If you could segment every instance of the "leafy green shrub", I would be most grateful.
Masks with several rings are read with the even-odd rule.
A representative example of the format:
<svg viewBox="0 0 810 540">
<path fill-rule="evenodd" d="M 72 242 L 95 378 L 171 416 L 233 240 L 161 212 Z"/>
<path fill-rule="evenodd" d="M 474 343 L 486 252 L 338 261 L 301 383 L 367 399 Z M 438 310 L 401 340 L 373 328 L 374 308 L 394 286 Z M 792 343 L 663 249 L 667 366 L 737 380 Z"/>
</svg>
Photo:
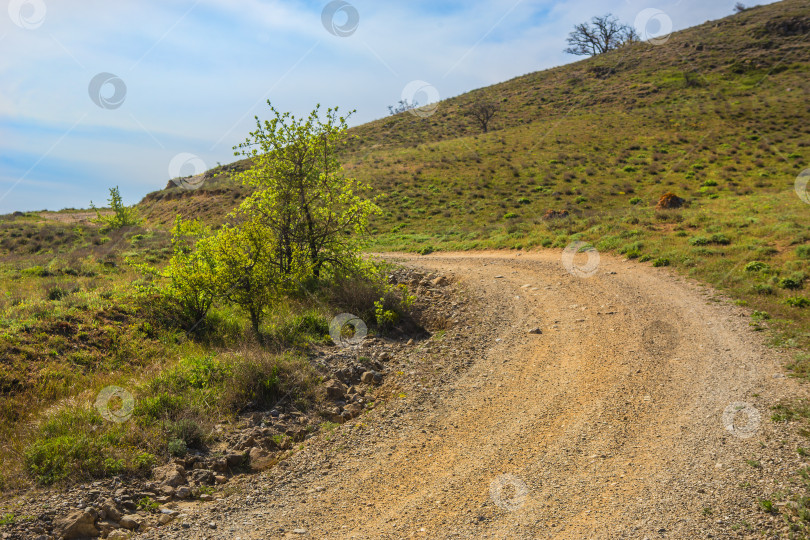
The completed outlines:
<svg viewBox="0 0 810 540">
<path fill-rule="evenodd" d="M 704 246 L 709 244 L 710 243 L 709 239 L 703 236 L 695 236 L 697 237 L 693 237 L 689 240 L 689 244 L 695 246 Z"/>
<path fill-rule="evenodd" d="M 764 295 L 771 295 L 775 294 L 775 290 L 771 285 L 765 284 L 756 284 L 752 286 L 752 291 L 757 294 Z"/>
<path fill-rule="evenodd" d="M 626 166 L 622 168 L 622 171 L 629 173 L 632 173 L 637 171 L 638 170 L 637 167 L 630 165 L 626 165 Z"/>
<path fill-rule="evenodd" d="M 711 179 L 708 179 L 704 181 L 702 185 L 708 187 L 717 186 L 718 184 L 715 180 Z"/>
<path fill-rule="evenodd" d="M 639 261 L 642 262 L 647 262 L 653 259 L 652 255 L 646 254 L 639 257 Z"/>
<path fill-rule="evenodd" d="M 694 246 L 704 246 L 710 244 L 723 245 L 727 245 L 731 243 L 729 238 L 722 234 L 714 234 L 710 236 L 712 237 L 698 236 L 694 237 L 689 240 L 689 243 Z"/>
<path fill-rule="evenodd" d="M 790 297 L 785 300 L 785 303 L 790 306 L 800 308 L 804 308 L 810 305 L 810 300 L 804 297 L 798 296 L 800 297 Z"/>
<path fill-rule="evenodd" d="M 760 507 L 764 512 L 769 513 L 776 513 L 777 509 L 772 501 L 767 499 L 759 499 L 758 503 Z"/>
<path fill-rule="evenodd" d="M 653 266 L 656 267 L 660 267 L 669 266 L 671 261 L 667 258 L 660 257 L 662 258 L 658 258 L 653 261 Z"/>
<path fill-rule="evenodd" d="M 787 277 L 781 279 L 778 284 L 781 288 L 793 290 L 802 288 L 806 275 L 802 272 L 795 272 Z"/>
<path fill-rule="evenodd" d="M 174 457 L 184 457 L 187 453 L 187 445 L 183 439 L 171 439 L 167 444 L 167 450 L 169 454 Z"/>
<path fill-rule="evenodd" d="M 751 261 L 745 265 L 744 270 L 747 272 L 760 272 L 769 270 L 771 268 L 766 263 L 759 261 Z"/>
<path fill-rule="evenodd" d="M 46 293 L 47 299 L 53 301 L 57 301 L 61 300 L 66 297 L 69 293 L 69 291 L 59 286 L 52 286 L 47 288 Z"/>
<path fill-rule="evenodd" d="M 532 200 L 527 197 L 522 197 L 518 199 L 518 203 L 521 204 L 530 204 Z"/>
<path fill-rule="evenodd" d="M 432 246 L 426 246 L 422 248 L 417 252 L 421 255 L 428 255 L 434 252 L 434 250 Z"/>
<path fill-rule="evenodd" d="M 53 275 L 51 271 L 41 266 L 37 265 L 22 270 L 21 273 L 24 275 L 35 277 L 48 277 Z"/>
<path fill-rule="evenodd" d="M 810 245 L 801 245 L 803 246 L 798 246 L 795 251 L 797 256 L 798 257 L 802 259 L 810 259 Z"/>
<path fill-rule="evenodd" d="M 140 498 L 137 504 L 137 508 L 142 511 L 149 512 L 153 512 L 157 511 L 160 506 L 159 504 L 148 496 Z"/>
<path fill-rule="evenodd" d="M 642 255 L 643 243 L 639 242 L 635 242 L 622 246 L 619 250 L 619 252 L 627 257 L 627 258 L 632 259 L 640 257 Z"/>
<path fill-rule="evenodd" d="M 642 202 L 642 199 L 639 197 L 634 197 L 630 199 L 629 202 L 632 205 L 636 205 L 641 202 Z"/>
<path fill-rule="evenodd" d="M 374 303 L 375 309 L 375 314 L 377 323 L 380 328 L 389 328 L 395 325 L 399 319 L 399 315 L 394 311 L 389 309 L 385 309 L 385 299 L 384 297 Z"/>
<path fill-rule="evenodd" d="M 512 212 L 507 212 L 504 216 L 503 215 L 504 219 L 514 219 L 518 217 L 518 215 Z"/>
</svg>

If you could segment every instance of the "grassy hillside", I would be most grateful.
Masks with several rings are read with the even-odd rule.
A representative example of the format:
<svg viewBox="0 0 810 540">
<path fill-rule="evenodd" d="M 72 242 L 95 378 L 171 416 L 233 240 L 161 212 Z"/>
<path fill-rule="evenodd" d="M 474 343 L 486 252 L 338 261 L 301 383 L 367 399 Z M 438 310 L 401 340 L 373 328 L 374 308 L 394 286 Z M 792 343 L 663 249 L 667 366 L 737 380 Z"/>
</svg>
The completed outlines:
<svg viewBox="0 0 810 540">
<path fill-rule="evenodd" d="M 810 242 L 807 208 L 794 191 L 795 178 L 810 162 L 810 119 L 808 71 L 810 64 L 810 6 L 800 0 L 785 0 L 679 32 L 661 45 L 639 43 L 569 65 L 524 76 L 440 102 L 436 114 L 423 118 L 406 112 L 358 127 L 343 159 L 349 172 L 373 185 L 384 214 L 374 222 L 372 249 L 423 251 L 456 249 L 562 247 L 574 240 L 586 240 L 599 249 L 674 267 L 731 292 L 778 322 L 779 344 L 806 348 L 810 343 L 810 326 L 804 305 Z M 224 173 L 215 183 L 187 193 L 178 202 L 164 198 L 172 192 L 149 195 L 140 206 L 163 224 L 177 211 L 219 219 L 233 195 Z M 481 133 L 467 113 L 472 104 L 482 100 L 496 101 L 500 108 L 489 133 Z M 658 199 L 669 191 L 687 200 L 687 206 L 677 210 L 656 211 Z M 567 218 L 543 219 L 549 210 L 568 213 Z"/>
</svg>

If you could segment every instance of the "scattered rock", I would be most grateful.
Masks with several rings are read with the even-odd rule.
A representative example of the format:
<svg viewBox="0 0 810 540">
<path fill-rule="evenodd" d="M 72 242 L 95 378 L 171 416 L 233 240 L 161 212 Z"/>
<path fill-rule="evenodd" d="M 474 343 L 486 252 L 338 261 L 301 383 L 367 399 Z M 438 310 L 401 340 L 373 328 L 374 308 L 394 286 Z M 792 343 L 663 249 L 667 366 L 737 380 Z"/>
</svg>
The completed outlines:
<svg viewBox="0 0 810 540">
<path fill-rule="evenodd" d="M 127 529 L 134 530 L 139 528 L 143 522 L 142 518 L 136 514 L 129 514 L 122 517 L 119 523 L 121 526 Z"/>
<path fill-rule="evenodd" d="M 116 530 L 111 532 L 107 537 L 107 540 L 129 540 L 133 535 L 128 531 L 120 530 Z"/>
<path fill-rule="evenodd" d="M 55 521 L 54 526 L 54 532 L 57 537 L 62 537 L 66 540 L 71 540 L 86 537 L 98 537 L 100 534 L 95 525 L 95 520 L 96 516 L 89 512 L 85 511 L 74 511 L 68 515 Z"/>
<path fill-rule="evenodd" d="M 181 486 L 176 489 L 175 493 L 175 497 L 179 499 L 184 499 L 188 498 L 191 494 L 191 491 L 189 487 L 185 486 Z"/>
<path fill-rule="evenodd" d="M 116 506 L 114 502 L 110 499 L 106 499 L 102 501 L 100 506 L 106 517 L 113 521 L 117 522 L 121 520 L 122 515 Z"/>
<path fill-rule="evenodd" d="M 349 404 L 344 408 L 344 412 L 348 412 L 351 416 L 352 418 L 358 416 L 362 411 L 362 406 L 358 404 Z"/>
<path fill-rule="evenodd" d="M 252 470 L 257 472 L 265 470 L 273 465 L 276 461 L 270 452 L 259 447 L 255 447 L 250 450 L 249 457 L 249 465 Z"/>
<path fill-rule="evenodd" d="M 235 467 L 239 466 L 243 464 L 245 460 L 245 454 L 232 452 L 225 455 L 225 459 L 229 467 Z"/>
<path fill-rule="evenodd" d="M 329 380 L 326 384 L 327 399 L 337 400 L 341 400 L 345 399 L 347 388 L 342 382 L 335 380 Z"/>
<path fill-rule="evenodd" d="M 193 471 L 190 476 L 190 482 L 196 485 L 210 485 L 214 484 L 215 480 L 215 474 L 211 470 L 203 469 L 199 469 Z"/>
<path fill-rule="evenodd" d="M 539 335 L 543 333 L 541 328 L 537 327 L 539 328 L 535 328 L 529 331 L 529 334 Z"/>
<path fill-rule="evenodd" d="M 369 371 L 363 373 L 361 377 L 361 381 L 366 384 L 380 384 L 383 379 L 382 373 L 373 370 Z"/>
<path fill-rule="evenodd" d="M 120 528 L 119 522 L 108 519 L 102 519 L 96 522 L 96 526 L 100 533 L 102 537 L 107 536 L 112 532 Z"/>
<path fill-rule="evenodd" d="M 186 482 L 186 476 L 184 468 L 178 464 L 169 464 L 161 467 L 157 467 L 152 470 L 152 475 L 155 481 L 160 484 L 170 486 L 175 488 Z"/>
</svg>

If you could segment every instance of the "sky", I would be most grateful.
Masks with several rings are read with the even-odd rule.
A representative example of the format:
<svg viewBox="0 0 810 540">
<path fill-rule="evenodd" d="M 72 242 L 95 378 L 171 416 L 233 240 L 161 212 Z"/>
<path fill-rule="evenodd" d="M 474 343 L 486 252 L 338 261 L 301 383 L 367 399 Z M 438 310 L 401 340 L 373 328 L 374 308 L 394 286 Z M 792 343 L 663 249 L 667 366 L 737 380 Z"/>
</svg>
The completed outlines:
<svg viewBox="0 0 810 540">
<path fill-rule="evenodd" d="M 730 15 L 737 0 L 412 0 L 408 2 L 372 0 L 103 0 L 3 0 L 8 9 L 0 12 L 0 212 L 89 207 L 91 200 L 101 207 L 106 201 L 109 188 L 118 185 L 127 205 L 136 203 L 148 192 L 163 188 L 172 177 L 191 175 L 236 160 L 233 150 L 255 126 L 254 117 L 267 118 L 267 99 L 279 110 L 305 116 L 317 105 L 357 111 L 349 123 L 355 125 L 386 116 L 389 108 L 403 98 L 425 104 L 530 73 L 581 59 L 563 52 L 570 29 L 593 16 L 613 13 L 645 37 L 665 41 L 666 33 Z"/>
</svg>

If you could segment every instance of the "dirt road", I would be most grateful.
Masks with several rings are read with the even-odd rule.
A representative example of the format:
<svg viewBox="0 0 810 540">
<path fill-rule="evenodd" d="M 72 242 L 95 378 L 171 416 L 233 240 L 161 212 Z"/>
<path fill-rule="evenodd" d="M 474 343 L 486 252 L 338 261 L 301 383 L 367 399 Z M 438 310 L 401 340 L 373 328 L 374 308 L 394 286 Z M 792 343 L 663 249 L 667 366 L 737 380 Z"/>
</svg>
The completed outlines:
<svg viewBox="0 0 810 540">
<path fill-rule="evenodd" d="M 780 396 L 800 394 L 799 385 L 784 377 L 778 352 L 763 346 L 761 333 L 754 332 L 744 311 L 664 269 L 603 256 L 590 277 L 577 277 L 564 268 L 558 251 L 535 253 L 496 252 L 387 257 L 404 264 L 453 275 L 471 302 L 466 321 L 442 336 L 446 352 L 474 342 L 468 369 L 432 390 L 429 383 L 443 380 L 440 372 L 425 379 L 423 392 L 398 399 L 339 428 L 332 439 L 311 445 L 292 458 L 289 465 L 254 483 L 255 491 L 231 496 L 210 514 L 224 514 L 228 527 L 208 532 L 208 538 L 316 537 L 321 538 L 652 538 L 760 537 L 756 530 L 781 530 L 780 520 L 759 510 L 756 500 L 777 489 L 799 463 L 786 426 L 772 423 L 770 407 Z M 418 358 L 403 361 L 402 377 L 416 373 L 408 369 Z"/>
</svg>

